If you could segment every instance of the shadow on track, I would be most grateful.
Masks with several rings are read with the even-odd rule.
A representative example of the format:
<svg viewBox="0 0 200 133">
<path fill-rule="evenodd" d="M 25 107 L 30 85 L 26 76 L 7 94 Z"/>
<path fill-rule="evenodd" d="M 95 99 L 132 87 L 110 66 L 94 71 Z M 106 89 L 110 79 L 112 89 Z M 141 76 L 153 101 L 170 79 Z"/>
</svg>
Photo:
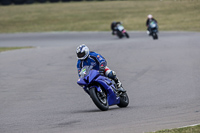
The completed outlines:
<svg viewBox="0 0 200 133">
<path fill-rule="evenodd" d="M 116 106 L 117 107 L 111 107 L 106 111 L 102 111 L 97 108 L 98 109 L 86 110 L 79 110 L 71 112 L 72 114 L 81 113 L 90 113 L 103 112 L 108 112 L 118 110 L 123 110 L 121 109 L 126 110 L 124 109 L 128 110 L 134 108 L 130 106 L 129 106 L 125 108 L 120 108 Z"/>
</svg>

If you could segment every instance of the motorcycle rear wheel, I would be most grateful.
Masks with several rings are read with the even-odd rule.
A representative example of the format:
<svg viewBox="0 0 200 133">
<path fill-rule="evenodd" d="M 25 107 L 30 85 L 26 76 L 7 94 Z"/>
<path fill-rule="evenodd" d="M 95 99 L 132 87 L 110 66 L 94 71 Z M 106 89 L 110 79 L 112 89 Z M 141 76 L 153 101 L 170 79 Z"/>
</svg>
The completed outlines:
<svg viewBox="0 0 200 133">
<path fill-rule="evenodd" d="M 109 107 L 107 99 L 107 96 L 104 90 L 101 91 L 103 92 L 96 91 L 98 90 L 94 87 L 92 87 L 91 89 L 90 87 L 89 93 L 90 91 L 90 96 L 94 103 L 99 109 L 103 111 L 107 111 Z"/>
<path fill-rule="evenodd" d="M 126 92 L 120 95 L 120 103 L 118 104 L 116 104 L 120 107 L 127 107 L 129 103 L 129 99 L 127 93 Z"/>
</svg>

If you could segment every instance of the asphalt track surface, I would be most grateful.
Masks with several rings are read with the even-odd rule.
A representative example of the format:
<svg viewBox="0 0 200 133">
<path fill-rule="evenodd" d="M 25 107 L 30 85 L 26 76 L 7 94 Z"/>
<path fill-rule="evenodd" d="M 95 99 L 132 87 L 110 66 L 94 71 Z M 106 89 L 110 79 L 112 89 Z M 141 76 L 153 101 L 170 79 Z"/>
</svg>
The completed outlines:
<svg viewBox="0 0 200 133">
<path fill-rule="evenodd" d="M 200 32 L 159 32 L 159 40 L 154 40 L 144 32 L 129 32 L 130 38 L 119 39 L 108 32 L 57 32 L 53 33 L 0 34 L 0 46 L 35 46 L 35 48 L 10 51 L 0 53 L 0 133 L 104 133 L 140 133 L 185 126 L 200 123 Z M 107 59 L 109 67 L 116 72 L 128 94 L 130 102 L 128 108 L 118 108 L 118 106 L 111 106 L 108 111 L 100 111 L 93 103 L 89 96 L 76 83 L 78 76 L 76 68 L 76 47 L 83 43 L 87 44 L 91 50 L 95 51 L 102 54 Z"/>
</svg>

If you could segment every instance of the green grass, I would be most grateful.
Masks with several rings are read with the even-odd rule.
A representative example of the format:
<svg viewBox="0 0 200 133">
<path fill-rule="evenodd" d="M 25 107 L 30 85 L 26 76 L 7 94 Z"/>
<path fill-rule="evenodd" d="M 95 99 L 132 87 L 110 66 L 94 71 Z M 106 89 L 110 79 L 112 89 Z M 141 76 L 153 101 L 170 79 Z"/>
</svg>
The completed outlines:
<svg viewBox="0 0 200 133">
<path fill-rule="evenodd" d="M 175 1 L 157 0 L 148 0 L 144 1 L 107 1 L 81 2 L 53 3 L 25 5 L 0 6 L 0 33 L 27 32 L 37 32 L 60 31 L 110 31 L 110 23 L 113 21 L 122 21 L 124 26 L 127 30 L 138 31 L 142 31 L 146 30 L 145 24 L 146 18 L 148 14 L 152 14 L 158 21 L 159 25 L 159 29 L 167 31 L 171 30 L 176 31 L 200 31 L 200 4 L 199 0 L 184 0 L 186 1 L 179 0 Z"/>
<path fill-rule="evenodd" d="M 0 52 L 11 50 L 21 49 L 30 48 L 34 48 L 32 47 L 0 47 Z"/>
<path fill-rule="evenodd" d="M 154 132 L 149 132 L 152 133 L 200 133 L 200 125 L 195 125 L 197 126 L 192 126 L 181 128 L 177 128 L 169 130 L 169 129 L 162 130 Z"/>
</svg>

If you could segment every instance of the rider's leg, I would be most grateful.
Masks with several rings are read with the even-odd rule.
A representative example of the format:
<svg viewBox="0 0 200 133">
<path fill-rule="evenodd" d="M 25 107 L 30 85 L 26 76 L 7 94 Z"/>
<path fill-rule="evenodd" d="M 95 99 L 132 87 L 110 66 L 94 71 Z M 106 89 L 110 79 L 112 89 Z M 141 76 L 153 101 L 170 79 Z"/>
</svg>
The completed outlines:
<svg viewBox="0 0 200 133">
<path fill-rule="evenodd" d="M 106 76 L 107 74 L 107 78 L 108 77 L 114 80 L 117 85 L 117 90 L 118 92 L 122 92 L 123 93 L 127 91 L 122 87 L 122 84 L 116 75 L 116 73 L 114 71 L 110 70 L 109 70 L 105 72 L 107 72 Z M 109 73 L 109 71 L 110 71 L 110 72 Z"/>
<path fill-rule="evenodd" d="M 152 34 L 151 29 L 152 28 L 148 27 L 149 35 L 151 35 Z"/>
<path fill-rule="evenodd" d="M 109 78 L 113 79 L 117 85 L 117 87 L 118 91 L 125 92 L 127 91 L 122 87 L 122 84 L 116 75 L 116 73 L 108 68 L 107 66 L 105 69 L 105 76 L 107 76 Z"/>
<path fill-rule="evenodd" d="M 121 83 L 117 77 L 115 72 L 111 70 L 106 66 L 101 65 L 99 69 L 99 72 L 104 75 L 108 77 L 109 78 L 113 79 L 117 85 L 117 88 L 115 88 L 119 91 L 117 92 L 123 92 L 123 93 L 127 91 L 123 88 Z"/>
<path fill-rule="evenodd" d="M 147 34 L 150 35 L 150 32 L 148 26 L 147 29 Z"/>
<path fill-rule="evenodd" d="M 119 77 L 117 77 L 115 72 L 111 70 L 107 70 L 105 74 L 105 76 L 107 76 L 109 78 L 113 79 L 117 85 L 117 86 L 119 89 L 122 85 L 118 78 Z"/>
</svg>

